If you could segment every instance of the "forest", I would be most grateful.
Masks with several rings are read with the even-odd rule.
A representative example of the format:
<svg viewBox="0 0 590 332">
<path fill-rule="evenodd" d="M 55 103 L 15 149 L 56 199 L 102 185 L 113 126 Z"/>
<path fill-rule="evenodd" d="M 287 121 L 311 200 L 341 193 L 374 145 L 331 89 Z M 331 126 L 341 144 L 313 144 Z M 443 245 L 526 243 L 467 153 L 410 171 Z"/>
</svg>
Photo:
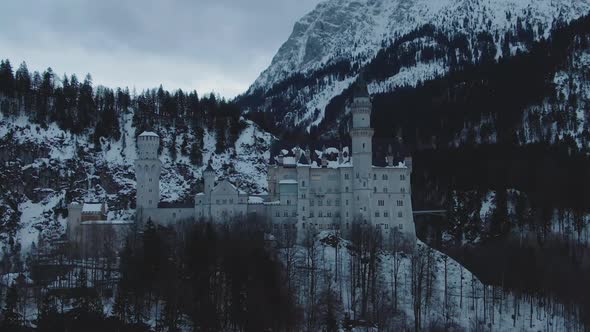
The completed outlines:
<svg viewBox="0 0 590 332">
<path fill-rule="evenodd" d="M 145 90 L 139 94 L 126 88 L 111 89 L 103 86 L 94 87 L 91 75 L 87 74 L 81 83 L 75 74 L 60 77 L 49 68 L 41 73 L 37 71 L 30 73 L 24 61 L 14 72 L 11 62 L 7 59 L 0 62 L 0 111 L 7 116 L 25 115 L 42 126 L 46 126 L 50 123 L 57 123 L 61 129 L 79 135 L 84 133 L 91 135 L 98 149 L 102 138 L 118 140 L 120 136 L 120 120 L 130 107 L 135 109 L 133 123 L 139 133 L 145 130 L 157 131 L 162 127 L 174 127 L 177 132 L 173 143 L 182 147 L 181 152 L 189 157 L 193 165 L 202 165 L 203 130 L 213 131 L 216 136 L 216 152 L 220 153 L 232 147 L 244 126 L 239 108 L 233 103 L 211 93 L 200 97 L 196 91 L 185 92 L 180 89 L 172 92 L 163 89 L 163 87 Z M 184 133 L 192 132 L 195 140 L 189 141 Z M 183 140 L 176 143 L 176 136 Z"/>
</svg>

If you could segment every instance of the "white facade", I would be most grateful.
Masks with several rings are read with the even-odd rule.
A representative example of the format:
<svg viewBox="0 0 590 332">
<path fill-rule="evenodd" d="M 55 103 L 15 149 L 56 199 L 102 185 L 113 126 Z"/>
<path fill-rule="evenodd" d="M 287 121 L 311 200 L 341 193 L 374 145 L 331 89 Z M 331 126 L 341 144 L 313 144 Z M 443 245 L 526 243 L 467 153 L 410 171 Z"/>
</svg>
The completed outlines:
<svg viewBox="0 0 590 332">
<path fill-rule="evenodd" d="M 374 132 L 371 126 L 371 103 L 366 88 L 356 90 L 351 108 L 353 123 L 351 132 L 352 144 L 352 156 L 347 148 L 326 150 L 314 153 L 321 158 L 315 161 L 311 152 L 294 149 L 295 156 L 278 156 L 276 165 L 268 167 L 268 196 L 249 196 L 224 179 L 215 183 L 215 172 L 210 165 L 203 173 L 205 191 L 195 196 L 194 205 L 163 204 L 159 202 L 159 182 L 161 163 L 158 158 L 159 138 L 156 133 L 146 132 L 138 137 L 138 158 L 135 163 L 137 186 L 137 218 L 142 224 L 149 220 L 163 224 L 171 224 L 181 221 L 210 220 L 216 222 L 223 222 L 236 218 L 254 215 L 272 224 L 274 229 L 296 228 L 300 236 L 305 229 L 326 230 L 340 230 L 344 233 L 351 228 L 353 223 L 372 224 L 386 234 L 396 231 L 415 242 L 415 228 L 412 214 L 410 177 L 412 169 L 411 157 L 395 165 L 390 148 L 386 167 L 373 166 L 372 136 Z M 79 218 L 79 211 L 74 207 L 71 218 Z M 339 155 L 337 160 L 328 160 L 328 153 Z"/>
</svg>

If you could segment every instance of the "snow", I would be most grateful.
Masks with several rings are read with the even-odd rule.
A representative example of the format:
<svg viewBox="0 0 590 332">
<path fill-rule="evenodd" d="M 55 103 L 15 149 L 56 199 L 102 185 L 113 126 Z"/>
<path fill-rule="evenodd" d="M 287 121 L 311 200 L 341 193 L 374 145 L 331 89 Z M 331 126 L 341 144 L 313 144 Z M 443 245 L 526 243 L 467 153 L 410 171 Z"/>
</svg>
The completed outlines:
<svg viewBox="0 0 590 332">
<path fill-rule="evenodd" d="M 548 37 L 551 29 L 557 20 L 568 22 L 590 11 L 590 2 L 581 0 L 565 1 L 543 0 L 480 0 L 476 1 L 438 0 L 328 0 L 320 4 L 296 23 L 290 36 L 280 48 L 274 57 L 271 64 L 253 83 L 246 94 L 250 95 L 256 92 L 268 92 L 283 81 L 297 74 L 317 79 L 306 86 L 294 88 L 291 84 L 267 97 L 280 97 L 293 110 L 286 113 L 281 122 L 286 126 L 303 125 L 309 130 L 311 126 L 320 124 L 325 117 L 325 109 L 332 99 L 339 95 L 357 79 L 358 71 L 338 76 L 330 74 L 312 75 L 344 59 L 361 68 L 370 62 L 383 47 L 412 31 L 427 24 L 432 24 L 447 35 L 462 33 L 475 40 L 479 32 L 487 31 L 494 35 L 503 36 L 506 31 L 513 30 L 519 17 L 524 24 L 529 24 L 537 30 L 535 38 Z M 372 94 L 389 91 L 401 86 L 414 86 L 421 82 L 443 75 L 448 72 L 448 67 L 441 59 L 426 63 L 419 63 L 414 66 L 401 68 L 400 72 L 382 81 L 370 83 L 369 90 Z M 418 38 L 410 42 L 422 47 L 437 44 L 432 38 Z M 511 46 L 513 53 L 526 50 L 524 45 L 516 43 Z M 274 111 L 269 104 L 252 106 L 265 111 Z M 496 40 L 496 59 L 501 55 L 501 40 Z"/>
<path fill-rule="evenodd" d="M 50 221 L 56 220 L 60 226 L 61 230 L 65 232 L 65 227 L 66 223 L 65 219 L 55 213 L 54 209 L 65 197 L 65 191 L 60 192 L 53 192 L 40 202 L 35 203 L 30 200 L 25 201 L 19 205 L 19 210 L 21 214 L 20 221 L 20 228 L 17 233 L 17 238 L 20 242 L 22 246 L 22 252 L 27 253 L 30 249 L 33 242 L 37 242 L 40 233 Z"/>
<path fill-rule="evenodd" d="M 297 181 L 295 180 L 289 179 L 285 179 L 287 180 L 283 180 L 279 181 L 279 184 L 297 184 Z"/>
<path fill-rule="evenodd" d="M 296 165 L 295 157 L 288 156 L 283 158 L 283 165 Z"/>
<path fill-rule="evenodd" d="M 264 200 L 262 197 L 261 197 L 252 196 L 248 197 L 248 204 L 263 204 Z"/>
<path fill-rule="evenodd" d="M 147 131 L 143 132 L 143 133 L 138 136 L 140 137 L 159 137 L 159 135 L 153 132 Z"/>
<path fill-rule="evenodd" d="M 84 203 L 82 211 L 84 214 L 84 212 L 91 213 L 98 213 L 102 212 L 102 204 L 100 203 Z"/>
<path fill-rule="evenodd" d="M 123 220 L 93 220 L 91 221 L 87 221 L 81 222 L 81 225 L 133 225 L 135 221 Z"/>
</svg>

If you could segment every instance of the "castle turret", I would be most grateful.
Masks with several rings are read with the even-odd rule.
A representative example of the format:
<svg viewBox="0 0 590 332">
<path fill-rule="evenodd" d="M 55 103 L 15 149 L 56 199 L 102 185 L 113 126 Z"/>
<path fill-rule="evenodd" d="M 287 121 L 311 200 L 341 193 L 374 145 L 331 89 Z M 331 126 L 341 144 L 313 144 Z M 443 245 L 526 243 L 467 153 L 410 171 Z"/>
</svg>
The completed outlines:
<svg viewBox="0 0 590 332">
<path fill-rule="evenodd" d="M 214 186 L 215 177 L 216 175 L 214 169 L 212 168 L 211 161 L 209 161 L 207 168 L 203 171 L 204 187 L 204 193 L 206 198 L 206 202 L 210 204 L 211 191 L 213 190 Z"/>
<path fill-rule="evenodd" d="M 371 115 L 371 101 L 365 81 L 361 75 L 354 90 L 353 101 L 351 107 L 353 127 L 350 134 L 352 139 L 352 154 L 354 174 L 353 186 L 355 198 L 354 200 L 356 218 L 360 218 L 366 222 L 369 218 L 371 212 L 370 209 L 371 192 L 370 185 L 372 166 L 372 139 L 374 131 L 371 127 L 370 119 Z"/>
<path fill-rule="evenodd" d="M 72 242 L 79 243 L 81 239 L 81 230 L 80 228 L 81 222 L 83 205 L 76 203 L 72 203 L 68 205 L 67 231 L 68 240 Z"/>
<path fill-rule="evenodd" d="M 394 156 L 391 144 L 388 147 L 388 153 L 386 157 L 387 165 L 387 166 L 391 167 L 394 166 Z"/>
<path fill-rule="evenodd" d="M 158 157 L 159 141 L 159 137 L 156 133 L 150 132 L 144 132 L 137 138 L 138 152 L 138 158 L 135 162 L 135 168 L 137 183 L 137 194 L 136 201 L 137 209 L 157 208 L 160 198 L 159 181 L 161 170 L 161 163 Z"/>
</svg>

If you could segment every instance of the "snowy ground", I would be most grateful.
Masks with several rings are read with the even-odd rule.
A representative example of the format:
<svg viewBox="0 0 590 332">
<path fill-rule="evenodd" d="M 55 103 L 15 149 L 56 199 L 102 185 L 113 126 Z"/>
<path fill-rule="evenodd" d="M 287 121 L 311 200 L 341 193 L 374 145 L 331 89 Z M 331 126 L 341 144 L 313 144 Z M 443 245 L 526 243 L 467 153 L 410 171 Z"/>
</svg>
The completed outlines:
<svg viewBox="0 0 590 332">
<path fill-rule="evenodd" d="M 428 305 L 422 306 L 423 324 L 422 328 L 426 328 L 432 324 L 452 326 L 452 330 L 513 331 L 553 331 L 568 330 L 574 325 L 570 319 L 556 313 L 548 314 L 547 309 L 534 300 L 515 298 L 514 294 L 504 292 L 500 289 L 484 285 L 472 274 L 451 258 L 419 242 L 416 250 L 431 250 L 432 259 L 430 264 L 434 264 L 432 269 L 433 285 L 432 298 Z M 334 279 L 336 264 L 336 252 L 334 247 L 320 245 L 319 265 L 323 272 L 331 275 L 332 288 L 337 290 L 342 301 L 344 310 L 351 313 L 350 282 L 349 268 L 350 254 L 341 243 L 338 262 L 341 275 L 337 283 Z M 414 314 L 412 289 L 411 256 L 403 254 L 401 260 L 398 281 L 398 293 L 399 317 L 406 317 L 396 324 L 397 328 L 413 329 Z M 383 253 L 380 268 L 382 276 L 380 280 L 383 290 L 383 296 L 391 298 L 392 288 L 394 256 L 390 253 Z M 300 293 L 301 301 L 305 303 L 307 297 L 304 288 Z M 300 247 L 299 254 L 304 255 L 305 249 Z M 519 306 L 515 315 L 514 304 Z M 329 235 L 325 232 L 321 236 Z"/>
</svg>

